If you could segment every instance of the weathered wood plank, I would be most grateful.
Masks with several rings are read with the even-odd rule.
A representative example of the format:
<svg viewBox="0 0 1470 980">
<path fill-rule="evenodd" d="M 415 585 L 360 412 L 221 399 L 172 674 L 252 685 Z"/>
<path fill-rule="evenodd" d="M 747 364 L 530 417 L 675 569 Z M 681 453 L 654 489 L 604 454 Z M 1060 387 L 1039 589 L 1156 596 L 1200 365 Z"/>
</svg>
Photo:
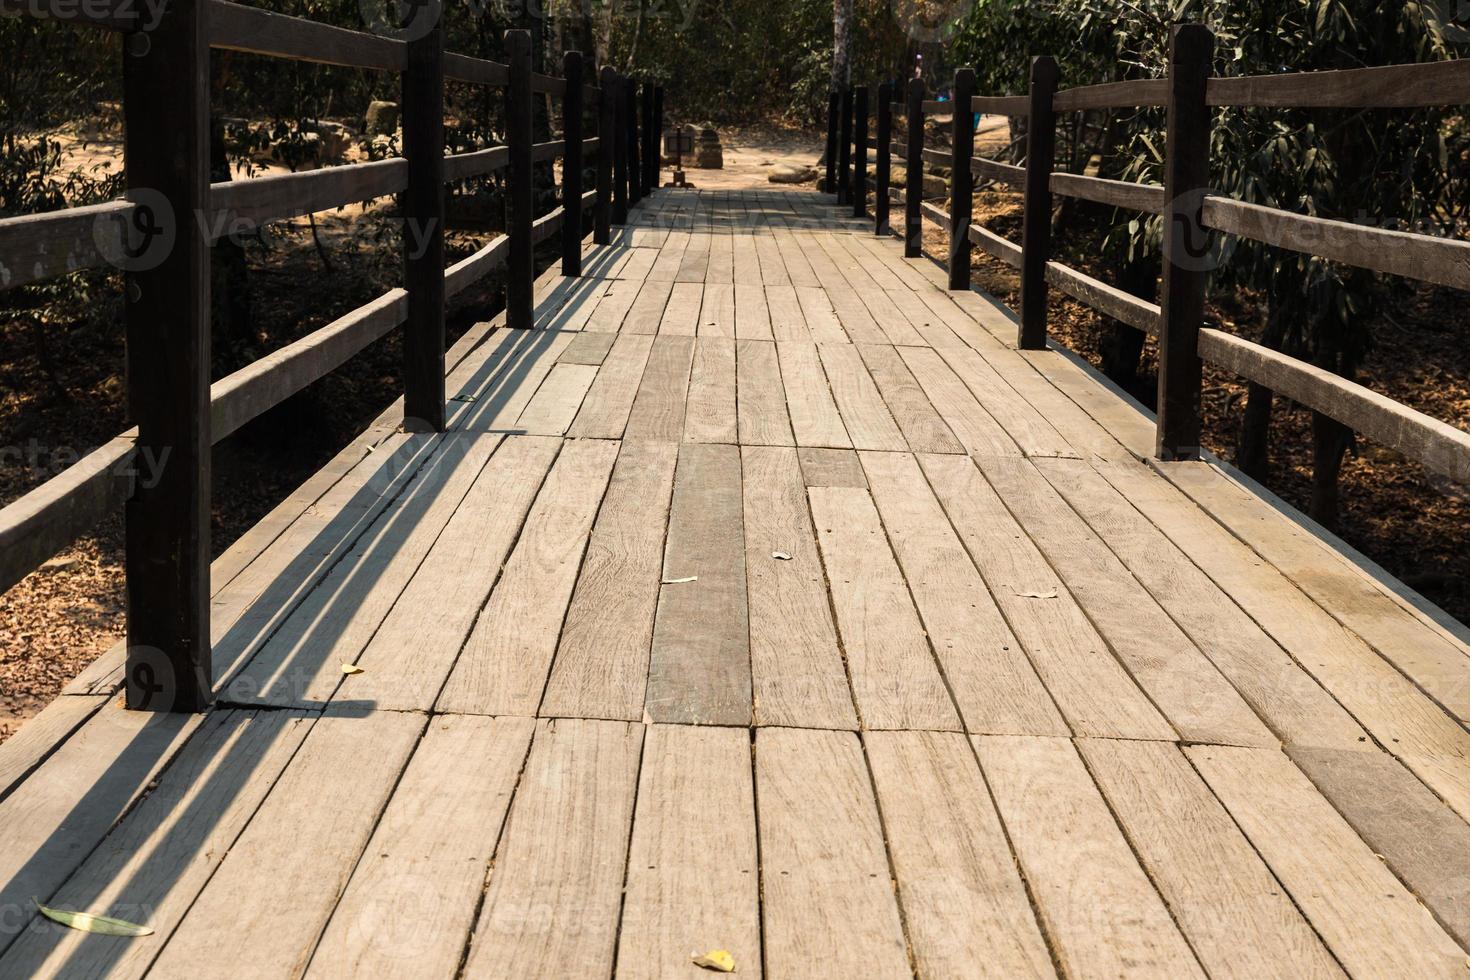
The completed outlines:
<svg viewBox="0 0 1470 980">
<path fill-rule="evenodd" d="M 694 338 L 671 336 L 659 336 L 654 340 L 641 383 L 630 413 L 624 435 L 626 440 L 654 440 L 678 442 L 682 437 L 685 420 L 686 399 L 694 348 Z"/>
<path fill-rule="evenodd" d="M 510 437 L 487 463 L 365 649 L 354 661 L 364 672 L 340 680 L 333 700 L 374 705 L 378 709 L 428 711 L 433 705 L 507 559 L 540 488 L 561 449 L 561 440 L 544 437 Z"/>
<path fill-rule="evenodd" d="M 776 344 L 781 375 L 795 441 L 798 446 L 814 447 L 851 448 L 852 444 L 828 385 L 826 375 L 815 344 L 786 341 Z"/>
<path fill-rule="evenodd" d="M 662 335 L 674 335 L 692 337 L 697 335 L 703 299 L 703 284 L 679 282 L 672 285 L 668 303 L 659 324 L 658 332 Z"/>
<path fill-rule="evenodd" d="M 898 729 L 961 730 L 960 721 L 935 661 L 906 585 L 886 541 L 877 511 L 867 491 L 855 488 L 812 487 L 808 493 L 858 711 L 866 729 Z"/>
<path fill-rule="evenodd" d="M 530 510 L 523 531 L 435 706 L 441 712 L 499 715 L 535 715 L 542 698 L 562 626 L 591 528 L 618 454 L 618 444 L 593 440 L 567 442 Z"/>
<path fill-rule="evenodd" d="M 697 337 L 690 380 L 683 439 L 689 442 L 722 443 L 735 444 L 737 433 L 736 393 L 736 347 L 733 338 L 713 335 Z"/>
<path fill-rule="evenodd" d="M 527 753 L 535 723 L 531 719 L 446 716 L 432 720 L 392 797 L 313 955 L 308 976 L 428 977 L 452 975 L 458 966 L 490 862 Z"/>
<path fill-rule="evenodd" d="M 970 733 L 1064 735 L 1070 732 L 968 556 L 913 457 L 905 454 L 863 452 L 860 456 L 873 496 L 947 682 Z"/>
<path fill-rule="evenodd" d="M 601 366 L 567 434 L 572 438 L 592 438 L 617 439 L 623 436 L 654 341 L 652 335 L 620 334 Z"/>
<path fill-rule="evenodd" d="M 650 279 L 642 283 L 622 323 L 621 332 L 628 334 L 642 334 L 653 335 L 659 332 L 659 327 L 672 294 L 674 283 L 670 280 L 658 280 Z"/>
<path fill-rule="evenodd" d="M 465 976 L 514 978 L 565 974 L 570 963 L 596 977 L 612 975 L 620 904 L 644 728 L 620 722 L 561 719 L 540 721 L 504 835 L 496 853 L 489 885 L 462 970 Z"/>
<path fill-rule="evenodd" d="M 735 336 L 744 339 L 769 341 L 775 339 L 772 327 L 772 315 L 769 307 L 766 293 L 757 280 L 753 283 L 737 281 L 734 288 L 735 296 Z M 737 240 L 748 240 L 748 236 L 737 236 Z"/>
<path fill-rule="evenodd" d="M 796 451 L 784 448 L 746 447 L 742 450 L 744 499 L 745 557 L 748 580 L 752 674 L 757 724 L 796 727 L 857 729 L 857 721 L 836 632 Z M 775 558 L 778 552 L 790 558 Z"/>
<path fill-rule="evenodd" d="M 1173 911 L 1174 918 L 1211 976 L 1264 977 L 1340 977 L 1344 974 L 1222 806 L 1175 746 L 1164 743 L 1086 739 L 1076 745 L 1149 875 Z"/>
<path fill-rule="evenodd" d="M 820 343 L 848 343 L 849 339 L 840 322 L 826 291 L 816 286 L 798 286 L 795 291 L 809 335 L 808 339 Z M 784 339 L 778 330 L 776 334 L 778 340 Z"/>
<path fill-rule="evenodd" d="M 924 455 L 918 458 L 935 492 L 996 601 L 1074 733 L 1079 735 L 1174 740 L 1175 733 L 1120 665 L 1020 525 L 1013 518 L 970 460 L 958 456 Z"/>
<path fill-rule="evenodd" d="M 1349 974 L 1373 975 L 1458 976 L 1465 970 L 1465 954 L 1292 763 L 1278 751 L 1216 746 L 1190 746 L 1185 753 Z"/>
<path fill-rule="evenodd" d="M 867 488 L 867 481 L 856 453 L 851 450 L 803 447 L 797 451 L 806 487 L 834 486 Z"/>
<path fill-rule="evenodd" d="M 794 441 L 780 371 L 777 351 L 775 343 L 737 340 L 737 407 L 739 439 L 742 445 L 793 445 Z"/>
<path fill-rule="evenodd" d="M 658 725 L 647 728 L 619 935 L 616 977 L 626 980 L 687 976 L 692 972 L 691 954 L 724 948 L 733 955 L 739 975 L 760 977 L 759 870 L 750 735 L 744 730 Z M 718 806 L 711 807 L 710 775 L 718 776 Z"/>
<path fill-rule="evenodd" d="M 1053 567 L 1096 628 L 1139 685 L 1186 741 L 1275 747 L 1277 740 L 1210 660 L 1206 658 L 1111 551 L 1026 460 L 976 456 L 975 463 Z"/>
<path fill-rule="evenodd" d="M 648 714 L 655 722 L 749 726 L 752 712 L 749 632 L 744 555 L 740 454 L 735 446 L 686 444 L 680 447 L 670 515 L 663 576 L 654 629 L 646 706 Z"/>
<path fill-rule="evenodd" d="M 798 294 L 792 286 L 766 286 L 764 291 L 770 314 L 772 335 L 776 341 L 790 341 L 810 342 L 812 338 Z"/>
<path fill-rule="evenodd" d="M 765 967 L 770 978 L 908 978 L 912 976 L 883 842 L 883 833 L 860 743 L 854 734 L 786 729 L 760 729 L 756 741 L 755 754 L 762 874 Z"/>
<path fill-rule="evenodd" d="M 857 350 L 908 445 L 914 452 L 935 453 L 964 453 L 965 449 L 934 408 L 894 347 L 886 345 L 859 344 Z"/>
<path fill-rule="evenodd" d="M 703 295 L 697 330 L 699 336 L 734 338 L 737 331 L 736 297 L 734 285 L 729 284 L 706 283 L 703 289 Z"/>
<path fill-rule="evenodd" d="M 1366 735 L 1349 714 L 1181 551 L 1090 466 L 1077 460 L 1044 460 L 1036 466 L 1206 656 L 1211 659 L 1283 742 L 1356 749 L 1366 748 Z"/>
<path fill-rule="evenodd" d="M 545 717 L 586 717 L 636 721 L 643 717 L 651 641 L 663 567 L 663 548 L 677 455 L 673 443 L 627 443 L 621 451 L 587 549 L 539 714 Z"/>
<path fill-rule="evenodd" d="M 1066 740 L 1023 737 L 974 736 L 979 759 L 1056 956 L 1067 975 L 1178 978 L 1205 975 L 1114 820 L 1073 746 Z"/>
<path fill-rule="evenodd" d="M 170 938 L 148 974 L 164 977 L 198 977 L 228 962 L 236 972 L 259 976 L 300 975 L 367 843 L 380 814 L 425 726 L 422 716 L 384 711 L 359 718 L 330 711 L 315 722 L 303 745 Z M 267 895 L 291 897 L 289 901 L 264 900 Z"/>
<path fill-rule="evenodd" d="M 932 405 L 964 447 L 973 454 L 1021 456 L 1021 450 L 1010 436 L 995 419 L 973 396 L 968 388 L 935 350 L 919 348 L 899 348 L 898 352 Z"/>
<path fill-rule="evenodd" d="M 961 734 L 914 732 L 873 732 L 864 737 L 913 955 L 921 976 L 1053 977 L 1055 972 L 1002 827 L 968 741 Z"/>
<path fill-rule="evenodd" d="M 855 346 L 848 344 L 820 344 L 818 350 L 830 387 L 853 447 L 861 450 L 906 451 L 909 447 L 882 398 Z"/>
<path fill-rule="evenodd" d="M 597 366 L 571 363 L 558 363 L 550 371 L 515 423 L 515 428 L 521 432 L 543 435 L 563 435 L 573 421 L 598 372 Z"/>
</svg>

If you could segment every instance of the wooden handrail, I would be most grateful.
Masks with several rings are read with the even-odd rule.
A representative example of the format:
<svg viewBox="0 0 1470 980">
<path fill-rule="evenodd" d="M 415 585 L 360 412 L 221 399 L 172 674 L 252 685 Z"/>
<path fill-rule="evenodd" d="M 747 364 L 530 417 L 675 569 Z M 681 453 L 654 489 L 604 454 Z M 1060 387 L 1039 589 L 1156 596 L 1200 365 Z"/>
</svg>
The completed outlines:
<svg viewBox="0 0 1470 980">
<path fill-rule="evenodd" d="M 1412 108 L 1438 106 L 1460 106 L 1470 101 L 1470 59 L 1439 62 L 1314 72 L 1212 78 L 1207 85 L 1206 97 L 1209 105 L 1221 106 L 1303 108 Z"/>
<path fill-rule="evenodd" d="M 508 82 L 509 68 L 505 64 L 446 51 L 444 55 L 444 71 L 446 79 L 490 86 L 503 86 Z"/>
<path fill-rule="evenodd" d="M 1054 97 L 1054 107 L 1058 112 L 1080 110 L 1164 106 L 1167 94 L 1167 79 L 1143 79 L 1099 84 L 1059 90 Z"/>
<path fill-rule="evenodd" d="M 407 46 L 404 41 L 336 27 L 301 18 L 221 0 L 208 0 L 206 11 L 210 47 L 309 62 L 390 71 L 404 71 L 408 64 Z"/>
<path fill-rule="evenodd" d="M 1012 96 L 976 96 L 971 99 L 972 111 L 976 113 L 1017 117 L 1026 116 L 1029 112 L 1028 96 L 1023 95 Z"/>
<path fill-rule="evenodd" d="M 1165 202 L 1163 185 L 1134 183 L 1053 171 L 1049 179 L 1050 188 L 1055 193 L 1074 198 L 1150 213 L 1161 213 Z"/>
</svg>

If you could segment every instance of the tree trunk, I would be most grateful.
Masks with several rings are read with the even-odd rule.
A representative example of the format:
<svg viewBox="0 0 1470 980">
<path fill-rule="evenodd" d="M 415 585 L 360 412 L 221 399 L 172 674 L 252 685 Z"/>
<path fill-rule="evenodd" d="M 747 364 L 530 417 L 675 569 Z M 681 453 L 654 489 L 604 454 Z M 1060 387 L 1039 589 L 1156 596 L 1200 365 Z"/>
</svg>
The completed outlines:
<svg viewBox="0 0 1470 980">
<path fill-rule="evenodd" d="M 833 56 L 831 76 L 831 88 L 840 92 L 850 84 L 852 71 L 851 60 L 851 35 L 853 11 L 853 0 L 834 0 L 833 13 Z"/>
<path fill-rule="evenodd" d="M 1111 327 L 1110 333 L 1100 345 L 1101 365 L 1103 372 L 1118 385 L 1148 405 L 1152 399 L 1141 390 L 1138 368 L 1147 338 L 1143 332 L 1129 325 L 1115 322 Z M 1136 257 L 1130 260 L 1125 259 L 1118 274 L 1118 287 L 1135 296 L 1150 302 L 1154 301 L 1157 294 L 1157 261 L 1149 257 Z"/>
<path fill-rule="evenodd" d="M 1320 524 L 1330 530 L 1336 530 L 1339 525 L 1339 479 L 1344 457 L 1352 442 L 1353 432 L 1340 423 L 1320 413 L 1313 412 L 1313 476 L 1309 515 Z"/>
<path fill-rule="evenodd" d="M 1270 458 L 1270 444 L 1269 431 L 1274 402 L 1274 392 L 1259 383 L 1249 382 L 1247 401 L 1239 434 L 1235 462 L 1242 471 L 1253 478 L 1264 482 L 1269 472 Z M 1280 350 L 1285 339 L 1287 314 L 1279 304 L 1272 303 L 1261 343 L 1272 350 Z"/>
</svg>

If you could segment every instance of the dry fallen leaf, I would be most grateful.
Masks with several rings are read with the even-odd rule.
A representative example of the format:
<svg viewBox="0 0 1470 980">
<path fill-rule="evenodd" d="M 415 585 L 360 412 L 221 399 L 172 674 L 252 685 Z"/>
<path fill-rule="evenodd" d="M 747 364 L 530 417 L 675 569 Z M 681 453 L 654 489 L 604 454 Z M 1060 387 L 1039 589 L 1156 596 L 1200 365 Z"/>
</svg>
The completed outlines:
<svg viewBox="0 0 1470 980">
<path fill-rule="evenodd" d="M 135 937 L 152 935 L 154 931 L 151 927 L 140 925 L 114 918 L 81 912 L 53 909 L 43 905 L 33 897 L 32 901 L 44 916 L 67 927 L 81 931 L 105 935 Z"/>
<path fill-rule="evenodd" d="M 694 582 L 698 580 L 698 576 L 689 576 L 689 577 L 670 579 L 664 579 L 662 584 L 684 584 Z"/>
<path fill-rule="evenodd" d="M 1019 597 L 1041 599 L 1055 599 L 1059 597 L 1056 588 L 1045 592 L 1014 592 Z"/>
<path fill-rule="evenodd" d="M 693 964 L 715 972 L 731 973 L 735 971 L 735 962 L 733 956 L 729 951 L 721 949 L 710 951 L 702 955 L 693 956 Z"/>
<path fill-rule="evenodd" d="M 363 672 L 363 668 L 355 664 L 343 663 L 341 665 L 341 670 L 344 675 L 349 675 L 358 674 Z"/>
<path fill-rule="evenodd" d="M 785 561 L 789 561 L 793 560 L 793 556 L 787 553 L 780 551 L 776 551 L 772 552 L 772 559 Z"/>
</svg>

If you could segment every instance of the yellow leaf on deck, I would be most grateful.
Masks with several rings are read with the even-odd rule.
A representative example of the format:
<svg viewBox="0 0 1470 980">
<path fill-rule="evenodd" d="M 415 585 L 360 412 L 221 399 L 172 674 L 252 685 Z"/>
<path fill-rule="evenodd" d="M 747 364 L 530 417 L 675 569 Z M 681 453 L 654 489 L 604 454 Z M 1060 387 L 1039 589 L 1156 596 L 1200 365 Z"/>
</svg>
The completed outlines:
<svg viewBox="0 0 1470 980">
<path fill-rule="evenodd" d="M 735 969 L 734 957 L 729 951 L 721 949 L 712 951 L 693 957 L 693 963 L 703 968 L 717 972 L 732 973 Z"/>
<path fill-rule="evenodd" d="M 341 670 L 344 675 L 349 675 L 358 674 L 363 672 L 363 668 L 355 664 L 342 663 Z"/>
<path fill-rule="evenodd" d="M 137 937 L 152 935 L 155 931 L 150 927 L 100 915 L 49 908 L 33 898 L 32 900 L 45 917 L 73 929 L 97 934 L 114 936 Z"/>
</svg>

